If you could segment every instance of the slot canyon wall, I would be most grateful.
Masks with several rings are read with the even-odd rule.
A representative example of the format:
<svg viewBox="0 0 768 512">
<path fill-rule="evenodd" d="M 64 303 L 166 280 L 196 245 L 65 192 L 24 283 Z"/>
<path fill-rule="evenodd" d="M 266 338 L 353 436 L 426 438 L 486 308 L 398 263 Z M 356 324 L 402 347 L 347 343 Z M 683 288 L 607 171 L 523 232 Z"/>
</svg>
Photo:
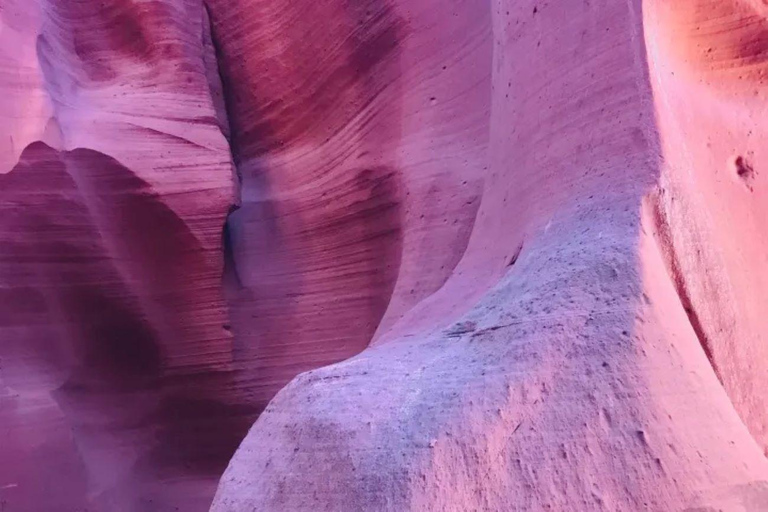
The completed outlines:
<svg viewBox="0 0 768 512">
<path fill-rule="evenodd" d="M 764 511 L 768 509 L 768 191 L 762 167 L 768 156 L 768 6 L 760 0 L 0 0 L 0 458 L 0 512 L 491 511 Z"/>
</svg>

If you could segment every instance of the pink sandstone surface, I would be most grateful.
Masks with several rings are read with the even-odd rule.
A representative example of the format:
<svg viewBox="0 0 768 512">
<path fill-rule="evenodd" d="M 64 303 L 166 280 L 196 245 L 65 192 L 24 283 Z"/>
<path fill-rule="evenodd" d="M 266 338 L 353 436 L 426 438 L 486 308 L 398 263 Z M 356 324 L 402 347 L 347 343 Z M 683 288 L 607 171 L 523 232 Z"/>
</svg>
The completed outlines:
<svg viewBox="0 0 768 512">
<path fill-rule="evenodd" d="M 501 511 L 767 511 L 768 502 L 768 190 L 763 172 L 768 146 L 768 3 L 758 0 L 0 0 L 0 512 Z"/>
</svg>

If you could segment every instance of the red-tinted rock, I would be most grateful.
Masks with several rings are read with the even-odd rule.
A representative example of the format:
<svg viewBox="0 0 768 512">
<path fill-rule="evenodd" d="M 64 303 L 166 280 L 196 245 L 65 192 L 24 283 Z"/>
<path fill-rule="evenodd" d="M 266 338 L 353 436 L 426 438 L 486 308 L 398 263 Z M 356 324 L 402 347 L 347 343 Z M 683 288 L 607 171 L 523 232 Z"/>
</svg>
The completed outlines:
<svg viewBox="0 0 768 512">
<path fill-rule="evenodd" d="M 217 477 L 255 415 L 255 408 L 235 397 L 232 338 L 221 282 L 223 264 L 222 229 L 236 189 L 229 150 L 222 128 L 219 75 L 211 72 L 212 51 L 204 9 L 192 2 L 40 2 L 3 10 L 4 23 L 18 22 L 18 51 L 34 64 L 48 111 L 31 110 L 28 117 L 9 127 L 36 126 L 38 112 L 50 117 L 38 124 L 56 128 L 57 137 L 35 136 L 17 153 L 2 153 L 12 163 L 0 177 L 0 248 L 1 338 L 3 424 L 16 425 L 0 451 L 5 465 L 0 499 L 22 510 L 57 510 L 46 503 L 60 503 L 64 510 L 207 510 Z M 46 495 L 33 466 L 28 461 L 50 458 L 50 468 L 73 467 Z M 6 73 L 9 96 L 39 94 L 16 86 L 13 66 Z M 47 446 L 33 440 L 50 439 Z"/>
<path fill-rule="evenodd" d="M 766 247 L 762 137 L 765 114 L 766 8 L 759 0 L 609 1 L 260 0 L 7 0 L 0 8 L 0 420 L 0 511 L 207 511 L 219 512 L 329 510 L 764 510 L 768 505 L 765 349 Z"/>
<path fill-rule="evenodd" d="M 766 508 L 768 466 L 755 428 L 751 434 L 742 421 L 746 410 L 728 385 L 724 391 L 700 341 L 689 303 L 669 262 L 670 230 L 660 223 L 659 190 L 669 182 L 667 163 L 688 152 L 683 140 L 666 150 L 664 116 L 669 114 L 669 92 L 658 84 L 655 24 L 642 18 L 657 6 L 640 2 L 546 3 L 496 1 L 490 7 L 494 38 L 489 164 L 483 199 L 466 253 L 441 289 L 412 308 L 366 352 L 343 363 L 303 374 L 281 391 L 260 417 L 225 472 L 212 511 L 245 510 L 654 510 Z M 734 161 L 738 178 L 727 182 L 734 194 L 745 194 L 744 179 L 756 193 L 760 183 L 747 156 Z M 706 262 L 683 269 L 684 279 L 704 281 L 725 270 Z M 438 9 L 421 14 L 440 27 L 452 13 Z M 758 410 L 766 397 L 755 384 L 745 393 Z M 680 248 L 689 263 L 705 239 Z M 756 366 L 741 368 L 750 375 L 735 381 L 743 383 L 760 379 Z M 709 124 L 699 121 L 702 134 Z M 761 331 L 749 325 L 753 337 Z"/>
</svg>

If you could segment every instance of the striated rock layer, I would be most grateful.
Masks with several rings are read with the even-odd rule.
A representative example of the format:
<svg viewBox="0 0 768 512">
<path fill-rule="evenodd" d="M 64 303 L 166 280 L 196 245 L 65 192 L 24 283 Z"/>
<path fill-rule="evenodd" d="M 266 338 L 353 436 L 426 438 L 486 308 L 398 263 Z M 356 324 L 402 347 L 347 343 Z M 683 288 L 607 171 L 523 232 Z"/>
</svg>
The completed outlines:
<svg viewBox="0 0 768 512">
<path fill-rule="evenodd" d="M 768 510 L 768 347 L 764 311 L 768 305 L 768 234 L 763 181 L 768 11 L 759 0 L 449 0 L 5 0 L 0 6 L 0 409 L 0 511 L 245 511 Z"/>
</svg>

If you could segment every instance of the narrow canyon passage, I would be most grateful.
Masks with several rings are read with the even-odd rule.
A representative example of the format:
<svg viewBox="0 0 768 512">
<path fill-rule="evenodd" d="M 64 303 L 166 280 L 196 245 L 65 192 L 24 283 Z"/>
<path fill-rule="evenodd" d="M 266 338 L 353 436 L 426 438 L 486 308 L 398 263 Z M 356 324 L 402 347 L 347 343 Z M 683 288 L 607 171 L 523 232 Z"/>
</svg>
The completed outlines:
<svg viewBox="0 0 768 512">
<path fill-rule="evenodd" d="M 763 156 L 768 11 L 760 0 L 571 0 L 556 2 L 537 0 L 3 0 L 0 11 L 0 289 L 0 510 L 15 512 L 317 511 L 768 510 L 765 308 L 768 304 Z"/>
</svg>

